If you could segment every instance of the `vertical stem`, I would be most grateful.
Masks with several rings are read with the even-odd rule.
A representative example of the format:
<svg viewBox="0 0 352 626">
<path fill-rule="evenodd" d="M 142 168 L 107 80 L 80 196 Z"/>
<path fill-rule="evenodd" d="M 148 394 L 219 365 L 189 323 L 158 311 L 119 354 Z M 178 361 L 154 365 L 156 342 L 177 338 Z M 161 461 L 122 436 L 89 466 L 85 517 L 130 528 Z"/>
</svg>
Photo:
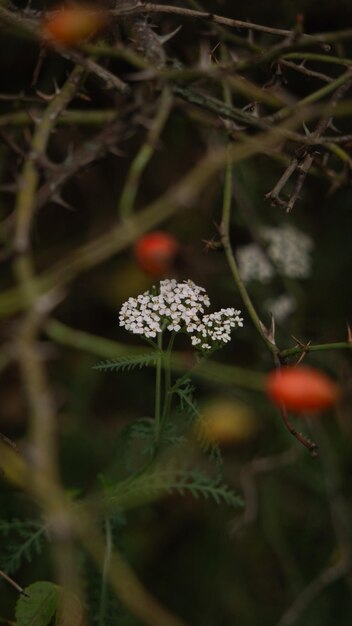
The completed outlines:
<svg viewBox="0 0 352 626">
<path fill-rule="evenodd" d="M 160 435 L 161 425 L 161 385 L 162 363 L 162 331 L 157 336 L 157 346 L 159 352 L 156 367 L 156 376 L 155 399 L 155 434 L 154 432 L 155 443 L 158 443 Z"/>
<path fill-rule="evenodd" d="M 229 267 L 240 295 L 254 326 L 270 351 L 274 355 L 279 352 L 277 346 L 268 338 L 265 327 L 260 320 L 247 290 L 240 276 L 236 260 L 233 253 L 229 235 L 230 229 L 231 204 L 232 192 L 232 165 L 230 155 L 230 149 L 228 146 L 229 155 L 226 166 L 223 196 L 222 218 L 221 225 L 221 233 L 222 243 Z"/>
<path fill-rule="evenodd" d="M 105 522 L 105 550 L 103 566 L 102 573 L 101 594 L 100 599 L 99 622 L 99 626 L 104 626 L 105 622 L 105 618 L 107 606 L 107 587 L 109 570 L 111 561 L 113 544 L 112 539 L 112 532 L 110 519 L 106 517 Z"/>
<path fill-rule="evenodd" d="M 141 147 L 131 165 L 126 182 L 122 191 L 119 203 L 118 212 L 121 218 L 126 219 L 131 216 L 139 187 L 141 177 L 146 167 L 154 154 L 158 140 L 168 118 L 172 105 L 172 95 L 169 87 L 165 87 L 161 95 L 159 107 L 157 114 L 151 125 L 145 142 Z"/>
<path fill-rule="evenodd" d="M 171 387 L 171 355 L 176 333 L 172 331 L 172 333 L 167 350 L 165 354 L 164 364 L 165 368 L 165 395 L 163 411 L 162 420 L 163 425 L 167 421 L 169 412 L 170 411 L 171 401 L 172 394 L 170 393 Z"/>
</svg>

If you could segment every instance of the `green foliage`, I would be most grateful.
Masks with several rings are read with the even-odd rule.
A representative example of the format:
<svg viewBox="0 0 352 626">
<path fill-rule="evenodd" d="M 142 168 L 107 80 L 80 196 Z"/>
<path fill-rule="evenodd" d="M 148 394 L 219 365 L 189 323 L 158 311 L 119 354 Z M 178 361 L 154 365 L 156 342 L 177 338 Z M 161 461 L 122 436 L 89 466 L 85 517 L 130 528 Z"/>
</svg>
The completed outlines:
<svg viewBox="0 0 352 626">
<path fill-rule="evenodd" d="M 121 510 L 132 508 L 166 495 L 176 493 L 180 495 L 189 494 L 196 498 L 202 497 L 214 500 L 217 504 L 224 503 L 232 507 L 242 506 L 242 500 L 227 486 L 197 470 L 192 469 L 178 468 L 171 464 L 168 466 L 156 465 L 149 470 L 134 478 L 130 478 L 115 485 L 106 495 L 108 503 Z"/>
<path fill-rule="evenodd" d="M 47 626 L 51 623 L 54 616 L 56 615 L 56 622 L 58 626 L 70 626 L 72 623 L 78 626 L 82 623 L 83 611 L 81 604 L 76 595 L 68 591 L 64 591 L 60 586 L 48 581 L 38 581 L 28 586 L 18 600 L 16 606 L 16 616 L 17 626 Z M 62 612 L 62 606 L 66 609 Z"/>
<path fill-rule="evenodd" d="M 37 520 L 22 520 L 14 519 L 10 521 L 0 520 L 0 533 L 7 538 L 6 546 L 0 554 L 0 559 L 1 569 L 10 574 L 19 569 L 23 562 L 31 563 L 42 551 L 44 542 L 46 539 L 46 528 L 44 524 Z"/>
<path fill-rule="evenodd" d="M 25 593 L 19 597 L 16 607 L 16 621 L 18 626 L 48 626 L 57 610 L 60 596 L 60 588 L 54 583 L 45 581 L 34 583 L 25 589 Z"/>
<path fill-rule="evenodd" d="M 176 389 L 175 392 L 179 399 L 179 412 L 183 413 L 189 423 L 197 426 L 195 432 L 202 451 L 208 455 L 211 460 L 215 462 L 218 471 L 218 475 L 220 476 L 223 464 L 221 451 L 217 443 L 213 442 L 209 442 L 203 434 L 203 429 L 201 428 L 202 416 L 197 402 L 194 396 L 195 388 L 190 379 L 185 378 L 182 385 L 175 385 Z"/>
<path fill-rule="evenodd" d="M 156 364 L 160 356 L 156 351 L 152 353 L 146 353 L 142 355 L 126 357 L 121 357 L 120 359 L 103 361 L 95 365 L 93 368 L 94 369 L 102 371 L 115 371 L 113 372 L 128 370 L 126 371 L 131 371 L 137 367 L 140 369 L 144 367 Z"/>
</svg>

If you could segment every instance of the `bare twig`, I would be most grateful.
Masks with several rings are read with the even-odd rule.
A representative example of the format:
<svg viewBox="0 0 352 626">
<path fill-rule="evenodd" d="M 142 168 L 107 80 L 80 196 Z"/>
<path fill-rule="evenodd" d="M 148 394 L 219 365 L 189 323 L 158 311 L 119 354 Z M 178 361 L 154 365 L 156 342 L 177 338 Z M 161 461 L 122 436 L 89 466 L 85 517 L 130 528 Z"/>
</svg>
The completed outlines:
<svg viewBox="0 0 352 626">
<path fill-rule="evenodd" d="M 119 200 L 118 213 L 122 219 L 126 219 L 131 215 L 138 190 L 141 177 L 145 168 L 152 157 L 157 145 L 157 141 L 168 118 L 172 105 L 172 98 L 170 90 L 167 86 L 163 91 L 161 96 L 157 113 L 151 124 L 145 141 L 132 162 L 126 181 Z"/>
<path fill-rule="evenodd" d="M 56 96 L 50 102 L 35 130 L 32 141 L 30 153 L 25 161 L 20 178 L 19 192 L 17 198 L 15 236 L 14 247 L 17 252 L 23 252 L 28 248 L 29 242 L 29 236 L 34 206 L 34 199 L 39 179 L 38 165 L 45 154 L 50 135 L 58 117 L 74 96 L 80 86 L 85 70 L 80 66 L 76 66 L 69 77 L 65 84 Z"/>
<path fill-rule="evenodd" d="M 292 69 L 309 77 L 316 78 L 328 83 L 330 83 L 334 80 L 329 76 L 320 72 L 307 68 L 303 63 L 299 64 L 291 62 L 285 59 L 280 59 L 280 64 L 291 69 Z"/>
<path fill-rule="evenodd" d="M 272 203 L 285 207 L 286 211 L 290 212 L 293 208 L 300 194 L 307 175 L 315 159 L 315 155 L 310 151 L 304 151 L 302 158 L 296 155 L 292 158 L 291 162 L 275 186 L 266 196 Z M 335 86 L 338 80 L 340 85 L 332 97 L 329 106 L 333 110 L 339 101 L 352 85 L 352 75 L 350 70 L 349 70 L 335 81 Z M 332 119 L 332 115 L 327 116 L 323 116 L 318 123 L 314 132 L 310 134 L 310 138 L 313 142 L 318 143 L 320 138 L 331 123 Z M 280 194 L 286 184 L 296 170 L 298 170 L 298 175 L 294 189 L 288 201 L 283 200 L 280 196 Z M 334 83 L 330 83 L 327 87 L 331 88 Z M 280 110 L 280 118 L 284 110 Z M 307 102 L 307 97 L 303 100 Z M 298 104 L 301 106 L 303 101 Z M 310 96 L 309 101 L 313 99 Z"/>
<path fill-rule="evenodd" d="M 206 186 L 211 178 L 223 168 L 229 158 L 232 163 L 238 162 L 252 155 L 264 152 L 276 145 L 281 141 L 283 130 L 297 125 L 302 120 L 300 111 L 298 115 L 266 132 L 258 135 L 254 138 L 246 137 L 242 142 L 231 145 L 229 149 L 219 148 L 206 155 L 197 165 L 178 182 L 157 199 L 122 225 L 118 224 L 114 226 L 108 231 L 91 242 L 77 248 L 63 260 L 37 278 L 37 288 L 43 293 L 52 289 L 53 285 L 62 286 L 70 282 L 78 275 L 106 260 L 132 243 L 137 236 L 156 226 L 179 210 L 192 207 L 202 189 Z M 0 294 L 0 317 L 8 315 L 22 309 L 24 305 L 23 295 L 20 290 L 14 288 Z"/>
<path fill-rule="evenodd" d="M 292 436 L 296 438 L 298 442 L 308 449 L 310 453 L 313 458 L 317 457 L 318 451 L 317 453 L 318 448 L 317 444 L 309 439 L 293 427 L 289 419 L 288 414 L 286 409 L 283 405 L 280 409 L 280 412 L 286 427 Z"/>
<path fill-rule="evenodd" d="M 277 626 L 291 626 L 296 623 L 307 608 L 322 591 L 327 587 L 333 584 L 348 573 L 350 569 L 350 565 L 343 561 L 341 561 L 336 564 L 322 571 L 301 593 L 294 601 L 291 606 L 287 609 L 278 622 Z"/>
<path fill-rule="evenodd" d="M 70 60 L 74 63 L 83 66 L 85 69 L 94 74 L 104 82 L 109 88 L 113 88 L 123 94 L 128 94 L 130 90 L 129 86 L 120 79 L 105 68 L 101 66 L 91 59 L 86 57 L 78 50 L 71 48 L 62 46 L 53 41 L 49 44 L 54 50 L 64 57 Z M 23 16 L 0 6 L 0 21 L 5 23 L 22 31 L 32 38 L 42 41 L 42 34 L 39 27 L 39 19 L 27 19 Z"/>
<path fill-rule="evenodd" d="M 275 28 L 250 22 L 225 17 L 208 12 L 195 10 L 171 5 L 154 4 L 149 2 L 139 1 L 136 5 L 132 5 L 111 11 L 111 14 L 116 16 L 123 15 L 132 15 L 140 13 L 148 14 L 153 13 L 161 13 L 189 17 L 195 19 L 201 19 L 219 25 L 226 26 L 232 28 L 236 28 L 267 33 L 283 37 L 292 37 L 292 31 L 283 29 Z M 306 42 L 311 39 L 311 35 L 303 35 Z"/>
<path fill-rule="evenodd" d="M 232 523 L 231 531 L 232 535 L 236 533 L 245 526 L 254 523 L 257 517 L 258 511 L 258 499 L 256 483 L 256 479 L 259 475 L 264 474 L 293 463 L 297 458 L 297 449 L 293 448 L 272 456 L 255 459 L 243 467 L 241 471 L 240 477 L 245 503 L 245 510 L 243 516 Z"/>
<path fill-rule="evenodd" d="M 60 192 L 64 184 L 79 171 L 91 163 L 103 157 L 111 150 L 116 149 L 117 139 L 121 130 L 121 123 L 119 119 L 110 124 L 106 125 L 100 133 L 81 145 L 70 157 L 67 161 L 63 163 L 50 175 L 46 181 L 38 191 L 36 198 L 36 208 L 39 209 L 45 205 L 48 201 L 58 201 Z"/>
<path fill-rule="evenodd" d="M 27 596 L 29 596 L 28 595 L 23 588 L 8 575 L 4 572 L 1 569 L 0 571 L 0 576 L 5 580 L 17 591 L 21 594 Z"/>
</svg>

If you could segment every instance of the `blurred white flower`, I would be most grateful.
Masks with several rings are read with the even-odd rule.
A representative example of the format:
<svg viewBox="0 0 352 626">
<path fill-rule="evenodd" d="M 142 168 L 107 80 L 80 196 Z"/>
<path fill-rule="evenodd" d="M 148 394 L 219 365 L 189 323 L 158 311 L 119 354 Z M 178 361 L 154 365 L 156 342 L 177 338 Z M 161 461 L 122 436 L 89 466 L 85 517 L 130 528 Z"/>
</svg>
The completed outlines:
<svg viewBox="0 0 352 626">
<path fill-rule="evenodd" d="M 122 305 L 119 315 L 119 324 L 131 333 L 141 335 L 147 338 L 155 338 L 157 334 L 166 330 L 178 332 L 182 331 L 190 336 L 192 345 L 202 350 L 207 350 L 230 341 L 230 335 L 233 328 L 243 326 L 243 321 L 238 310 L 231 308 L 224 309 L 208 315 L 204 315 L 205 307 L 210 307 L 210 301 L 205 289 L 196 285 L 190 280 L 179 283 L 174 279 L 160 281 L 159 288 L 147 291 L 135 298 L 130 298 Z"/>
<path fill-rule="evenodd" d="M 280 274 L 292 278 L 305 278 L 310 275 L 312 263 L 311 254 L 314 246 L 313 242 L 309 236 L 290 225 L 285 225 L 280 228 L 265 228 L 262 232 L 263 237 L 268 243 L 267 253 L 270 258 L 275 264 Z"/>
<path fill-rule="evenodd" d="M 261 230 L 260 235 L 267 246 L 265 251 L 254 243 L 241 247 L 237 251 L 237 256 L 240 275 L 244 282 L 255 280 L 265 283 L 269 282 L 273 277 L 277 273 L 290 278 L 306 278 L 310 275 L 312 266 L 311 252 L 314 246 L 313 242 L 309 236 L 290 225 L 287 224 L 281 227 L 266 227 Z"/>
<path fill-rule="evenodd" d="M 297 307 L 296 301 L 292 295 L 288 294 L 282 294 L 276 298 L 266 301 L 266 307 L 273 316 L 277 322 L 283 322 Z"/>
<path fill-rule="evenodd" d="M 275 274 L 274 268 L 261 248 L 256 243 L 252 243 L 238 248 L 236 256 L 237 256 L 239 271 L 241 277 L 244 282 L 249 282 L 252 280 L 258 280 L 259 282 L 266 283 L 270 281 Z"/>
</svg>

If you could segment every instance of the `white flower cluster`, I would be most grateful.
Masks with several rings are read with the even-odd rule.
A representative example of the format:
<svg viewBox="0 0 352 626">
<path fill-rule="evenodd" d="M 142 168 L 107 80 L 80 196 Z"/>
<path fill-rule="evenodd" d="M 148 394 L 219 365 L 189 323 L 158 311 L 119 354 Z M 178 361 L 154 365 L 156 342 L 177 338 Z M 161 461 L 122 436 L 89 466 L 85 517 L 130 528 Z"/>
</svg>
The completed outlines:
<svg viewBox="0 0 352 626">
<path fill-rule="evenodd" d="M 155 338 L 157 334 L 165 330 L 187 333 L 191 338 L 192 345 L 203 350 L 209 350 L 217 344 L 227 343 L 230 339 L 231 330 L 236 327 L 243 327 L 243 319 L 239 316 L 241 312 L 232 308 L 222 309 L 215 313 L 204 315 L 205 307 L 210 307 L 210 301 L 205 289 L 196 285 L 190 280 L 179 283 L 174 279 L 167 279 L 160 282 L 158 291 L 154 288 L 150 291 L 145 292 L 136 298 L 130 298 L 122 305 L 119 315 L 119 324 L 132 334 L 140 334 L 147 338 Z"/>
<path fill-rule="evenodd" d="M 253 280 L 257 280 L 265 283 L 270 281 L 276 273 L 292 278 L 305 278 L 310 275 L 312 263 L 311 258 L 311 254 L 313 247 L 313 243 L 310 237 L 297 229 L 290 225 L 285 225 L 279 228 L 268 227 L 261 230 L 261 236 L 267 244 L 265 253 L 257 244 L 249 244 L 238 249 L 237 254 L 240 275 L 245 283 Z"/>
<path fill-rule="evenodd" d="M 265 304 L 267 309 L 273 316 L 275 320 L 280 323 L 285 321 L 287 317 L 289 317 L 297 307 L 297 303 L 293 296 L 289 294 L 283 294 L 274 299 L 267 300 Z"/>
<path fill-rule="evenodd" d="M 290 225 L 286 225 L 280 228 L 265 228 L 262 233 L 263 237 L 268 243 L 268 254 L 281 274 L 290 278 L 305 278 L 310 275 L 312 262 L 310 255 L 314 246 L 313 242 L 309 236 Z"/>
<path fill-rule="evenodd" d="M 270 262 L 262 249 L 256 244 L 256 243 L 252 243 L 241 247 L 237 250 L 237 257 L 240 276 L 245 283 L 249 282 L 252 280 L 256 280 L 262 283 L 266 283 L 270 281 L 275 274 L 273 266 Z"/>
</svg>

